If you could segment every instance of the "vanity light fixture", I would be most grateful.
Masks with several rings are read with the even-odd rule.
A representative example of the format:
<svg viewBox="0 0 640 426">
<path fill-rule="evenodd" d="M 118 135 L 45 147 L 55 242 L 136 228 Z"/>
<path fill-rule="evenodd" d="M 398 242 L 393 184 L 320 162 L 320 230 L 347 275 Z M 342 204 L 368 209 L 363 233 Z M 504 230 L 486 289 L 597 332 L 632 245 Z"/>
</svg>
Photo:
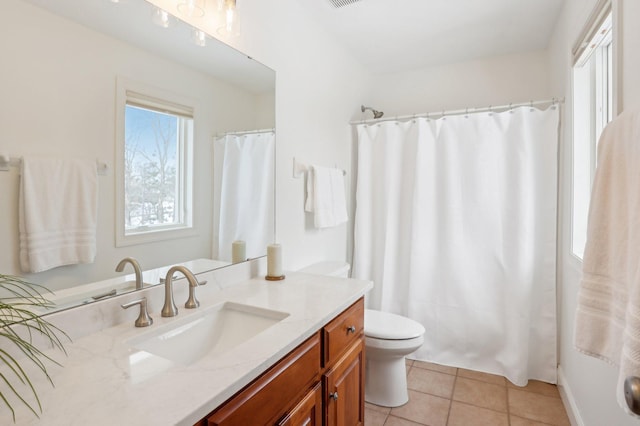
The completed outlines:
<svg viewBox="0 0 640 426">
<path fill-rule="evenodd" d="M 207 36 L 205 32 L 196 28 L 192 29 L 191 39 L 194 44 L 201 47 L 205 47 L 206 45 L 206 40 Z"/>
<path fill-rule="evenodd" d="M 170 16 L 168 12 L 158 7 L 155 7 L 152 14 L 152 22 L 157 25 L 163 28 L 168 28 L 171 24 Z"/>
<path fill-rule="evenodd" d="M 200 17 L 204 16 L 205 12 L 205 0 L 182 0 L 177 6 L 178 11 L 182 14 L 189 17 Z"/>
<path fill-rule="evenodd" d="M 222 35 L 229 36 L 237 36 L 240 32 L 240 27 L 239 16 L 238 14 L 236 0 L 218 0 L 218 14 L 221 15 L 221 25 L 218 27 L 217 32 Z"/>
</svg>

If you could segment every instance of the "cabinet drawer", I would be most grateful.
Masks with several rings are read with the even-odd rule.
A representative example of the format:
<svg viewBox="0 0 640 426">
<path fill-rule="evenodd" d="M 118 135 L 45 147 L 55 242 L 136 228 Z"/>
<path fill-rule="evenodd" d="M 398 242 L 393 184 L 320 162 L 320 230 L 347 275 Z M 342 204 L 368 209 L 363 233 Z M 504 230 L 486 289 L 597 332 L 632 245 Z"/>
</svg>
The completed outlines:
<svg viewBox="0 0 640 426">
<path fill-rule="evenodd" d="M 364 300 L 361 298 L 355 303 L 323 328 L 323 367 L 327 367 L 332 363 L 355 341 L 360 338 L 363 332 L 364 324 Z"/>
<path fill-rule="evenodd" d="M 212 426 L 244 426 L 252 424 L 262 424 L 273 423 L 292 407 L 293 403 L 301 397 L 301 393 L 319 379 L 321 353 L 320 348 L 320 337 L 317 333 L 301 345 L 255 381 L 227 402 L 220 408 L 207 418 L 207 425 Z"/>
<path fill-rule="evenodd" d="M 311 389 L 299 404 L 288 413 L 286 417 L 278 423 L 278 426 L 322 426 L 322 384 L 319 382 L 312 390 Z"/>
</svg>

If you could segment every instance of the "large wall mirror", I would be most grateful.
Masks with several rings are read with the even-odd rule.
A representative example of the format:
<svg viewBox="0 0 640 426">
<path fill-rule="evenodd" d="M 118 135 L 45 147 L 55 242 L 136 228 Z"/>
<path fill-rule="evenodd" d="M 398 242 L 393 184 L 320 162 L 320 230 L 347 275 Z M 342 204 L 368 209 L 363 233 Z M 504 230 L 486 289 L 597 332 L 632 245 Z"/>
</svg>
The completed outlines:
<svg viewBox="0 0 640 426">
<path fill-rule="evenodd" d="M 0 33 L 0 50 L 3 56 L 0 72 L 0 155 L 12 157 L 17 164 L 22 156 L 91 158 L 108 166 L 106 173 L 99 175 L 97 254 L 94 263 L 64 266 L 34 274 L 21 271 L 19 255 L 18 203 L 20 168 L 15 165 L 0 173 L 2 255 L 0 259 L 0 274 L 22 275 L 26 280 L 44 285 L 58 294 L 72 294 L 73 290 L 107 280 L 122 281 L 123 276 L 131 280 L 133 269 L 115 272 L 116 265 L 125 257 L 136 258 L 144 271 L 155 271 L 156 275 L 145 275 L 144 280 L 149 286 L 157 283 L 163 267 L 183 263 L 194 268 L 196 273 L 265 255 L 267 244 L 274 240 L 275 72 L 212 37 L 195 34 L 193 28 L 173 16 L 169 16 L 169 26 L 165 28 L 156 8 L 144 0 L 2 0 L 0 10 L 4 18 Z M 117 238 L 119 232 L 124 171 L 121 142 L 126 136 L 122 127 L 122 88 L 138 88 L 134 92 L 168 93 L 191 104 L 194 115 L 191 161 L 192 231 L 175 237 L 122 241 Z M 244 241 L 242 259 L 233 258 L 233 241 Z M 157 213 L 134 221 L 138 226 L 157 219 Z M 83 294 L 80 303 L 90 300 Z M 129 289 L 124 285 L 117 294 Z M 165 205 L 165 213 L 174 207 Z"/>
</svg>

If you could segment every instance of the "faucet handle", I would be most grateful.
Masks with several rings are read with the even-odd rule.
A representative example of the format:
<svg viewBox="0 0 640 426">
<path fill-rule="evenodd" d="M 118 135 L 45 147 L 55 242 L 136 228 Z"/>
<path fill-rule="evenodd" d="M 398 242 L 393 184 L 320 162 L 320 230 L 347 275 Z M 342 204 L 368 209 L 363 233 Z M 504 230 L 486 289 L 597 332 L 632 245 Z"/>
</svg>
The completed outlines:
<svg viewBox="0 0 640 426">
<path fill-rule="evenodd" d="M 144 327 L 149 326 L 153 324 L 153 319 L 149 316 L 147 308 L 147 300 L 145 296 L 141 298 L 121 305 L 122 308 L 126 309 L 132 306 L 140 305 L 140 312 L 138 317 L 135 322 L 135 327 Z"/>
<path fill-rule="evenodd" d="M 185 308 L 190 309 L 194 309 L 198 307 L 199 307 L 200 303 L 196 298 L 195 292 L 195 288 L 200 285 L 206 284 L 206 280 L 204 283 L 196 281 L 196 286 L 189 285 L 189 294 L 187 302 L 185 304 Z"/>
</svg>

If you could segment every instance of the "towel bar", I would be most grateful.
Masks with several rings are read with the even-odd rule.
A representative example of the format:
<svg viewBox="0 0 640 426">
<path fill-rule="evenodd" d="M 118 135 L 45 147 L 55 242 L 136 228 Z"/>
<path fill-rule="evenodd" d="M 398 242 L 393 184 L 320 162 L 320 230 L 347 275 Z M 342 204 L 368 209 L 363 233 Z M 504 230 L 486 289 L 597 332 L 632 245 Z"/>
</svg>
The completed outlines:
<svg viewBox="0 0 640 426">
<path fill-rule="evenodd" d="M 21 158 L 11 157 L 4 155 L 0 155 L 0 171 L 9 171 L 11 167 L 19 167 L 22 161 Z M 96 160 L 97 172 L 98 175 L 106 175 L 108 171 L 108 166 L 106 163 Z"/>
<path fill-rule="evenodd" d="M 293 159 L 293 177 L 295 178 L 299 178 L 303 176 L 309 169 L 309 167 L 307 164 L 297 161 L 295 157 Z M 342 170 L 343 175 L 347 176 L 346 175 L 346 171 Z"/>
</svg>

